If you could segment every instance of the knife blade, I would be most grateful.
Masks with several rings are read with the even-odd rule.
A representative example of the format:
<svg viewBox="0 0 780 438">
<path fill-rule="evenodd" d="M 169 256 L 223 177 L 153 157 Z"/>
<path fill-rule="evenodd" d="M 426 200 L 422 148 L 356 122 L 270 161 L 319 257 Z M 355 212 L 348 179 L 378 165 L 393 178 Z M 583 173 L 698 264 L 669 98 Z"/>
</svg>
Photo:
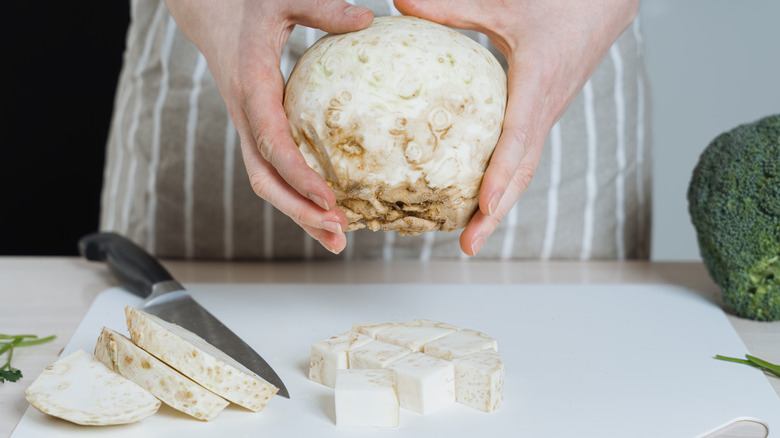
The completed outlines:
<svg viewBox="0 0 780 438">
<path fill-rule="evenodd" d="M 289 398 L 289 394 L 281 379 L 266 361 L 237 335 L 193 299 L 191 295 L 153 256 L 124 236 L 111 232 L 99 232 L 86 235 L 80 239 L 78 245 L 80 254 L 88 260 L 106 262 L 110 271 L 128 291 L 146 299 L 141 310 L 185 328 L 196 334 L 228 355 L 270 383 L 279 388 L 278 395 Z"/>
</svg>

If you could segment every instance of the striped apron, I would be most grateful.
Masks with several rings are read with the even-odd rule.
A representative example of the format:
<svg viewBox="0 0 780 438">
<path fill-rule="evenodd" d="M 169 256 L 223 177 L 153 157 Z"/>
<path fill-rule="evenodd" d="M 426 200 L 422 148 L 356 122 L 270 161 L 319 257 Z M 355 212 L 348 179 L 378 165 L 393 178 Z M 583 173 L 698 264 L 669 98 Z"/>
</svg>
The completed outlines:
<svg viewBox="0 0 780 438">
<path fill-rule="evenodd" d="M 459 250 L 459 232 L 436 232 L 403 237 L 394 232 L 375 232 L 365 229 L 347 233 L 347 248 L 337 256 L 324 249 L 286 216 L 253 193 L 243 164 L 237 135 L 202 54 L 183 36 L 161 0 L 131 0 L 131 16 L 108 141 L 101 204 L 101 230 L 121 232 L 160 258 L 243 260 L 247 259 L 439 259 L 468 258 Z M 638 18 L 611 48 L 608 55 L 546 139 L 545 149 L 532 183 L 481 250 L 475 259 L 608 259 L 649 258 L 650 237 L 650 180 L 649 97 Z M 301 53 L 324 33 L 297 25 L 285 47 L 280 68 L 286 79 Z M 378 15 L 398 14 L 390 0 L 359 0 L 351 3 L 369 7 Z M 489 48 L 504 63 L 504 58 L 481 33 L 464 32 Z"/>
</svg>

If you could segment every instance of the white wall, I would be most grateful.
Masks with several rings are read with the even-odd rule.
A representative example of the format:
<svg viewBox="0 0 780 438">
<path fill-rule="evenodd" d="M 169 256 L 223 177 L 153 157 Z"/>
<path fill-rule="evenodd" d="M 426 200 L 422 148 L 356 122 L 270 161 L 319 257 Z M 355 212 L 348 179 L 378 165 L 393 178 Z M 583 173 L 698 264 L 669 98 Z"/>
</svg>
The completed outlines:
<svg viewBox="0 0 780 438">
<path fill-rule="evenodd" d="M 740 124 L 750 122 L 769 114 L 780 113 L 780 0 L 642 0 L 640 12 L 653 100 L 654 193 L 652 257 L 656 260 L 699 260 L 698 248 L 687 210 L 686 192 L 692 171 L 702 150 L 715 136 Z"/>
</svg>

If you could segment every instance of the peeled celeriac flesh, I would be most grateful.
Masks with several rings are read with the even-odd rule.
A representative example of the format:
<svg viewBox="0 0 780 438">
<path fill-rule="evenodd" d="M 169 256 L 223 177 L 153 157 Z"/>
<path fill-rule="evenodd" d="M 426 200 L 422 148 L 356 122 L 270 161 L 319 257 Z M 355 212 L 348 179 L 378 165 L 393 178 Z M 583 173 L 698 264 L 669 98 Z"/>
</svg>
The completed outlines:
<svg viewBox="0 0 780 438">
<path fill-rule="evenodd" d="M 433 412 L 455 402 L 454 369 L 452 362 L 441 359 L 421 353 L 416 352 L 402 358 L 388 366 L 386 369 L 395 370 L 401 406 L 412 411 L 422 414 Z"/>
<path fill-rule="evenodd" d="M 453 359 L 455 371 L 455 391 L 456 401 L 467 406 L 490 413 L 496 410 L 501 402 L 503 397 L 504 365 L 502 360 L 497 351 L 490 349 Z"/>
<path fill-rule="evenodd" d="M 385 370 L 395 373 L 397 391 L 401 407 L 419 413 L 428 413 L 445 407 L 456 402 L 481 411 L 492 413 L 499 407 L 503 399 L 504 365 L 498 350 L 498 341 L 482 332 L 428 319 L 416 319 L 386 323 L 357 323 L 352 325 L 352 330 L 312 343 L 309 376 L 311 380 L 333 387 L 328 378 L 323 380 L 323 375 L 331 376 L 335 385 L 343 370 Z M 353 381 L 352 390 L 357 391 L 360 385 L 359 381 Z M 375 413 L 383 418 L 392 413 Z"/>
<path fill-rule="evenodd" d="M 474 330 L 466 329 L 462 329 L 455 332 L 437 339 L 424 345 L 424 353 L 430 355 L 444 359 L 451 360 L 455 358 L 489 349 L 494 351 L 498 351 L 497 341 L 485 334 Z"/>
<path fill-rule="evenodd" d="M 127 306 L 125 310 L 127 319 L 128 330 L 134 343 L 210 391 L 229 401 L 255 412 L 261 411 L 279 389 L 251 371 L 223 352 L 188 330 L 142 311 Z"/>
<path fill-rule="evenodd" d="M 377 340 L 372 341 L 356 349 L 347 352 L 349 368 L 354 369 L 377 369 L 384 368 L 391 363 L 413 352 L 411 349 Z"/>
<path fill-rule="evenodd" d="M 109 369 L 94 356 L 83 350 L 78 350 L 56 361 L 42 372 L 25 391 L 25 396 L 32 406 L 44 413 L 81 425 L 115 425 L 137 422 L 154 414 L 161 404 L 159 400 L 143 388 Z"/>
<path fill-rule="evenodd" d="M 330 387 L 334 387 L 338 369 L 349 369 L 348 360 L 348 351 L 356 349 L 372 341 L 371 337 L 351 331 L 349 331 L 317 342 L 311 345 L 311 355 L 309 373 L 309 378 Z"/>
<path fill-rule="evenodd" d="M 111 329 L 104 328 L 99 337 L 95 349 L 95 356 L 110 369 L 136 383 L 173 408 L 199 419 L 207 421 L 216 417 L 229 403 L 224 399 L 207 390 L 139 347 L 123 335 Z"/>
<path fill-rule="evenodd" d="M 284 103 L 292 135 L 307 163 L 327 181 L 349 220 L 348 231 L 368 226 L 372 230 L 398 230 L 400 234 L 416 234 L 435 230 L 450 231 L 464 227 L 478 207 L 477 195 L 485 169 L 500 135 L 506 101 L 506 76 L 500 64 L 488 50 L 459 32 L 419 18 L 397 16 L 376 18 L 370 28 L 352 33 L 326 36 L 313 45 L 298 61 L 286 85 Z"/>
<path fill-rule="evenodd" d="M 399 423 L 400 404 L 396 387 L 396 377 L 394 372 L 382 369 L 340 369 L 337 374 L 335 385 L 335 400 L 336 422 L 338 426 L 347 427 L 397 427 Z"/>
</svg>

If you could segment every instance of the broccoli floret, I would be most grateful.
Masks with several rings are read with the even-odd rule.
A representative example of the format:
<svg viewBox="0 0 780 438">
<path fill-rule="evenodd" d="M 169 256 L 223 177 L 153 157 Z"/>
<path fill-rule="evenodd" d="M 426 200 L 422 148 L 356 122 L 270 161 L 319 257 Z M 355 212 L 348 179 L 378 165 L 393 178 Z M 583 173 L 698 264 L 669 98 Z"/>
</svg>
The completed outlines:
<svg viewBox="0 0 780 438">
<path fill-rule="evenodd" d="M 780 114 L 764 118 L 753 123 L 739 126 L 715 138 L 703 152 L 695 169 L 688 190 L 689 213 L 696 230 L 701 257 L 711 277 L 721 289 L 725 305 L 738 316 L 763 321 L 780 320 Z"/>
</svg>

